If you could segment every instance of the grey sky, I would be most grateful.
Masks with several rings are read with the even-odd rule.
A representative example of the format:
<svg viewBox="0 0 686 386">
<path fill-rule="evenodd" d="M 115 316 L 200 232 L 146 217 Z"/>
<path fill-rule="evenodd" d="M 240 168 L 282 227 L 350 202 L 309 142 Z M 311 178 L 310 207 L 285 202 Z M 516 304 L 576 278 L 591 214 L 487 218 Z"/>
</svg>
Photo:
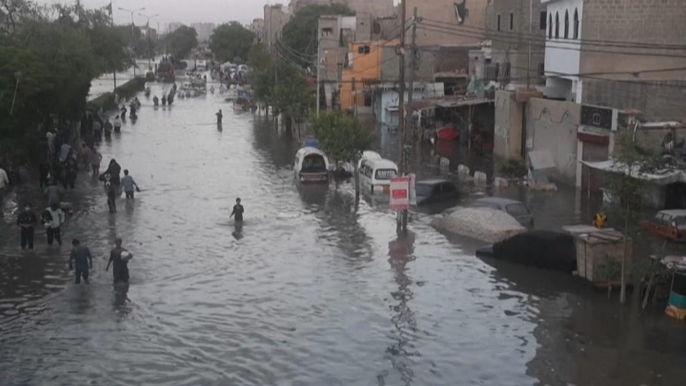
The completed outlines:
<svg viewBox="0 0 686 386">
<path fill-rule="evenodd" d="M 236 20 L 244 24 L 250 22 L 255 18 L 263 18 L 263 8 L 265 4 L 279 2 L 271 0 L 146 0 L 113 0 L 114 21 L 118 24 L 131 23 L 131 13 L 118 10 L 119 7 L 133 10 L 143 7 L 147 8 L 142 13 L 149 15 L 159 14 L 160 16 L 150 20 L 151 26 L 156 28 L 157 24 L 165 25 L 170 22 L 178 21 L 187 24 L 195 22 L 206 22 L 223 23 Z M 109 0 L 80 0 L 88 8 L 100 8 L 109 4 Z M 56 0 L 33 0 L 40 4 L 65 3 L 71 3 L 74 1 Z M 141 25 L 147 21 L 145 17 L 134 15 L 134 24 Z M 288 0 L 284 0 L 280 3 L 288 4 Z"/>
</svg>

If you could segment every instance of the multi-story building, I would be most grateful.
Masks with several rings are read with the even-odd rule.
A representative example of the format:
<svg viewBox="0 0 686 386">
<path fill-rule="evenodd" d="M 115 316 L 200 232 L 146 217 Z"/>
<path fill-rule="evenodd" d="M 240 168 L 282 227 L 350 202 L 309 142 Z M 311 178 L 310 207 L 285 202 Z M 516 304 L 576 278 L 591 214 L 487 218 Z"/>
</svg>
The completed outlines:
<svg viewBox="0 0 686 386">
<path fill-rule="evenodd" d="M 276 42 L 281 36 L 283 28 L 288 22 L 290 19 L 291 15 L 287 7 L 281 4 L 269 5 L 268 3 L 264 8 L 264 41 L 269 48 L 272 48 Z"/>
<path fill-rule="evenodd" d="M 548 17 L 545 56 L 546 96 L 556 98 L 563 98 L 582 104 L 596 105 L 619 109 L 630 109 L 642 111 L 643 120 L 680 120 L 684 118 L 683 107 L 686 103 L 686 70 L 686 22 L 686 4 L 682 1 L 610 0 L 541 0 L 547 8 Z"/>
<path fill-rule="evenodd" d="M 170 22 L 167 26 L 167 34 L 172 33 L 178 29 L 186 25 L 180 22 Z"/>
<path fill-rule="evenodd" d="M 353 16 L 330 15 L 320 17 L 318 25 L 319 57 L 319 80 L 324 90 L 324 95 L 326 99 L 326 107 L 331 108 L 338 103 L 336 102 L 340 87 L 343 69 L 348 59 L 348 45 L 356 40 L 355 36 L 357 25 L 357 18 Z"/>
<path fill-rule="evenodd" d="M 485 78 L 498 82 L 502 88 L 516 88 L 528 83 L 533 86 L 545 84 L 544 72 L 545 52 L 545 40 L 547 28 L 547 10 L 540 0 L 493 0 L 488 8 L 488 30 L 487 37 L 491 42 L 491 57 L 487 61 Z"/>
<path fill-rule="evenodd" d="M 417 8 L 418 16 L 423 19 L 417 37 L 417 44 L 421 46 L 473 46 L 482 43 L 486 38 L 487 13 L 488 3 L 492 0 L 464 0 L 460 2 L 453 0 L 406 0 L 406 7 L 407 19 L 411 18 L 415 8 Z"/>
<path fill-rule="evenodd" d="M 194 23 L 190 25 L 195 29 L 197 34 L 197 38 L 199 42 L 205 42 L 209 41 L 212 34 L 215 28 L 215 23 Z"/>
<path fill-rule="evenodd" d="M 247 28 L 248 29 L 255 34 L 257 41 L 259 42 L 263 41 L 264 37 L 264 28 L 265 26 L 264 19 L 260 18 L 255 18 Z"/>
<path fill-rule="evenodd" d="M 294 13 L 306 6 L 311 5 L 320 5 L 345 4 L 358 14 L 366 13 L 381 17 L 393 14 L 395 10 L 394 1 L 392 0 L 291 0 L 289 8 Z"/>
</svg>

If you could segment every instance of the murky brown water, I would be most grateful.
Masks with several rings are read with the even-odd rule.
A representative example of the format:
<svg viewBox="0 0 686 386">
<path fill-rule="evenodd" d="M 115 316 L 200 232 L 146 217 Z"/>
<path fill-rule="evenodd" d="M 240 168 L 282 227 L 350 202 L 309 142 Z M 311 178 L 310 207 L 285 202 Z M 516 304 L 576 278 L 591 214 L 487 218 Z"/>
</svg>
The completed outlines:
<svg viewBox="0 0 686 386">
<path fill-rule="evenodd" d="M 106 162 L 113 156 L 130 171 L 143 190 L 132 203 L 119 200 L 119 214 L 109 216 L 102 187 L 81 175 L 77 192 L 67 194 L 78 210 L 64 230 L 65 241 L 78 236 L 97 256 L 90 286 L 75 286 L 66 265 L 69 247 L 48 249 L 40 231 L 35 252 L 20 252 L 13 203 L 27 199 L 44 204 L 34 187 L 25 184 L 7 199 L 0 225 L 0 385 L 462 385 L 682 385 L 686 354 L 685 326 L 659 315 L 637 318 L 631 305 L 622 310 L 615 301 L 590 291 L 571 277 L 474 258 L 475 243 L 438 233 L 428 226 L 429 216 L 415 215 L 410 236 L 397 238 L 394 214 L 382 203 L 362 199 L 357 205 L 350 187 L 297 189 L 289 166 L 296 148 L 250 114 L 234 116 L 217 95 L 205 99 L 177 100 L 171 109 L 143 107 L 135 124 L 127 123 L 119 136 L 101 146 Z M 574 207 L 574 192 L 524 197 L 537 210 L 537 225 L 552 227 L 578 220 L 582 210 Z M 104 266 L 115 235 L 136 255 L 131 264 L 131 284 L 126 288 L 114 288 Z M 228 218 L 235 198 L 242 197 L 247 220 L 241 230 Z M 214 112 L 224 109 L 224 132 L 216 131 Z M 393 149 L 391 134 L 382 133 L 386 147 Z"/>
</svg>

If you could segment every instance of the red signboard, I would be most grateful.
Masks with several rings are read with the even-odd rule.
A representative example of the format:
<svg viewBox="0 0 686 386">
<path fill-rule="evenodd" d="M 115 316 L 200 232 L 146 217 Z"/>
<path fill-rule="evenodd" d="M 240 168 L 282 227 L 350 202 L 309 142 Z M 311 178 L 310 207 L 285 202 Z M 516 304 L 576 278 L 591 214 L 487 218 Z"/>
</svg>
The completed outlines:
<svg viewBox="0 0 686 386">
<path fill-rule="evenodd" d="M 410 201 L 410 177 L 396 177 L 391 179 L 390 187 L 391 191 L 390 198 L 390 205 L 392 209 L 397 210 L 405 210 L 409 209 Z"/>
</svg>

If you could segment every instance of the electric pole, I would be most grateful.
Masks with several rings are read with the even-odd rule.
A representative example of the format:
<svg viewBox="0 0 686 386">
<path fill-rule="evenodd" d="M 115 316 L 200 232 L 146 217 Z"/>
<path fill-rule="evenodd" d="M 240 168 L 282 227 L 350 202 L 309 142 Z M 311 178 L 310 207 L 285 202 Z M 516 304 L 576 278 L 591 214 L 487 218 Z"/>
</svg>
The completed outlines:
<svg viewBox="0 0 686 386">
<path fill-rule="evenodd" d="M 400 44 L 398 52 L 399 58 L 399 67 L 400 71 L 399 76 L 399 103 L 398 107 L 399 119 L 399 141 L 400 175 L 404 176 L 408 174 L 406 159 L 407 157 L 405 152 L 406 130 L 405 101 L 405 93 L 406 89 L 405 78 L 406 65 L 405 56 L 406 20 L 406 0 L 401 0 L 400 8 L 401 12 L 401 29 Z M 406 209 L 398 211 L 397 224 L 397 230 L 402 231 L 407 229 L 407 218 L 408 212 Z"/>
<path fill-rule="evenodd" d="M 533 18 L 533 0 L 529 0 L 529 31 L 528 50 L 527 73 L 526 79 L 527 81 L 527 90 L 531 89 L 530 88 L 531 60 L 532 62 L 532 36 L 533 30 L 532 32 Z"/>
<path fill-rule="evenodd" d="M 321 42 L 319 28 L 318 26 L 317 39 L 317 64 L 316 62 L 317 70 L 317 75 L 316 106 L 316 117 L 319 118 L 320 114 L 320 90 L 321 86 L 320 82 L 321 62 Z"/>
<path fill-rule="evenodd" d="M 413 15 L 411 44 L 410 49 L 411 58 L 410 65 L 409 85 L 408 96 L 408 106 L 413 102 L 414 90 L 415 70 L 417 61 L 416 54 L 416 34 L 418 18 L 417 16 L 418 10 L 415 6 Z M 412 143 L 412 138 L 414 126 L 413 125 L 413 109 L 410 108 L 407 115 L 406 130 L 407 132 L 405 136 L 410 143 Z M 406 166 L 406 170 L 409 171 L 409 166 Z"/>
</svg>

